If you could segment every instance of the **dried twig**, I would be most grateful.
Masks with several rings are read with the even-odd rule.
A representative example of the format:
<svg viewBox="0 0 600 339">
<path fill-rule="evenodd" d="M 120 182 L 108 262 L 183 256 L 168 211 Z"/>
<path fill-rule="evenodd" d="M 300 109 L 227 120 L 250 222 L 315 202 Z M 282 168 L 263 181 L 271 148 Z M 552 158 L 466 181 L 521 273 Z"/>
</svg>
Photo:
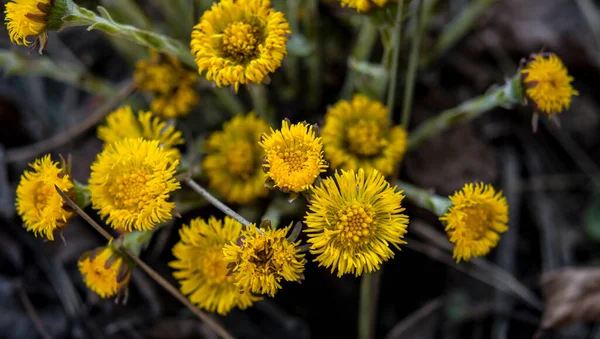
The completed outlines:
<svg viewBox="0 0 600 339">
<path fill-rule="evenodd" d="M 42 338 L 47 339 L 52 339 L 38 315 L 25 290 L 23 286 L 21 281 L 15 282 L 16 289 L 28 315 L 32 321 L 35 328 Z"/>
</svg>

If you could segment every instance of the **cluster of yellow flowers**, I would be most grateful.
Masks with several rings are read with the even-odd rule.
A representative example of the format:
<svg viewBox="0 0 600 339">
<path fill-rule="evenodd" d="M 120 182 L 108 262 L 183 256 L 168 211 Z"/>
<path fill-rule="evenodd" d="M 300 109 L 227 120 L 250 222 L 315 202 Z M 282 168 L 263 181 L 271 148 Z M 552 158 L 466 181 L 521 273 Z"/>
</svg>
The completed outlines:
<svg viewBox="0 0 600 339">
<path fill-rule="evenodd" d="M 224 315 L 233 308 L 246 309 L 267 295 L 273 297 L 285 282 L 303 281 L 307 250 L 314 256 L 314 260 L 339 277 L 346 274 L 360 275 L 378 270 L 399 251 L 410 221 L 403 206 L 404 193 L 386 179 L 395 175 L 407 149 L 407 133 L 402 126 L 393 124 L 384 104 L 357 93 L 351 100 L 341 100 L 326 111 L 322 130 L 305 122 L 293 123 L 283 119 L 280 128 L 274 128 L 253 112 L 235 117 L 209 136 L 203 147 L 202 173 L 210 186 L 229 203 L 246 204 L 268 196 L 270 187 L 295 197 L 303 193 L 309 204 L 303 217 L 306 245 L 297 239 L 303 224 L 272 229 L 267 223 L 243 225 L 233 218 L 194 218 L 180 229 L 180 241 L 173 247 L 174 261 L 170 262 L 181 289 L 197 307 Z M 150 59 L 138 61 L 134 77 L 137 87 L 152 94 L 151 111 L 134 113 L 130 106 L 120 107 L 109 115 L 97 134 L 105 145 L 93 162 L 87 187 L 73 180 L 65 163 L 52 162 L 50 154 L 37 159 L 22 176 L 17 191 L 16 207 L 28 231 L 53 241 L 55 233 L 66 226 L 73 212 L 57 192 L 57 188 L 73 199 L 88 194 L 92 207 L 106 223 L 123 234 L 134 231 L 152 231 L 178 214 L 173 194 L 182 187 L 176 174 L 180 168 L 181 152 L 178 148 L 185 140 L 172 119 L 186 115 L 198 101 L 194 86 L 201 74 L 218 86 L 231 86 L 237 92 L 240 84 L 269 82 L 268 75 L 280 67 L 285 56 L 290 28 L 283 14 L 273 9 L 269 0 L 221 0 L 204 13 L 191 34 L 190 50 L 198 67 L 198 74 L 187 69 L 176 58 L 151 52 Z M 469 183 L 449 198 L 452 206 L 438 219 L 444 224 L 457 261 L 485 255 L 497 245 L 501 234 L 508 229 L 508 206 L 505 198 L 490 185 Z M 569 107 L 572 96 L 579 94 L 571 85 L 572 79 L 559 58 L 552 54 L 539 54 L 524 63 L 520 71 L 524 95 L 536 111 L 552 116 Z M 111 243 L 83 255 L 77 264 L 87 286 L 104 299 L 125 292 L 134 265 L 118 244 Z M 14 43 L 28 45 L 27 36 L 34 36 L 45 44 L 47 31 L 45 21 L 53 2 L 48 0 L 14 0 L 6 5 L 6 20 L 10 38 Z M 388 0 L 341 0 L 341 4 L 363 13 L 386 5 Z"/>
</svg>

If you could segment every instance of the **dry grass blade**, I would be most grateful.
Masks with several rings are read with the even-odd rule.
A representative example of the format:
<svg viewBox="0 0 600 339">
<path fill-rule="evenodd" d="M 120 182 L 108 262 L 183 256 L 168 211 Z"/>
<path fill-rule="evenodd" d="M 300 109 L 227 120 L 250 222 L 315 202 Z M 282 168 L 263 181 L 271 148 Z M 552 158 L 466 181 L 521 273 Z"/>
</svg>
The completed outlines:
<svg viewBox="0 0 600 339">
<path fill-rule="evenodd" d="M 431 300 L 414 312 L 395 325 L 388 333 L 385 337 L 385 339 L 400 339 L 410 328 L 420 324 L 423 319 L 440 309 L 444 305 L 444 301 L 440 298 L 435 299 Z"/>
<path fill-rule="evenodd" d="M 234 337 L 215 320 L 196 307 L 172 285 L 159 274 L 150 267 L 136 255 L 128 249 L 124 248 L 123 252 L 129 256 L 132 260 L 154 280 L 189 309 L 194 314 L 208 325 L 220 336 L 227 339 Z M 79 215 L 93 227 L 104 237 L 109 241 L 113 239 L 111 235 L 109 234 L 61 190 L 56 185 L 55 188 L 64 201 Z"/>
<path fill-rule="evenodd" d="M 600 322 L 600 268 L 564 268 L 545 274 L 542 278 L 542 292 L 546 302 L 546 308 L 543 314 L 540 328 L 536 334 L 536 338 L 541 337 L 545 330 L 555 327 L 566 325 L 577 322 L 591 321 Z"/>
</svg>

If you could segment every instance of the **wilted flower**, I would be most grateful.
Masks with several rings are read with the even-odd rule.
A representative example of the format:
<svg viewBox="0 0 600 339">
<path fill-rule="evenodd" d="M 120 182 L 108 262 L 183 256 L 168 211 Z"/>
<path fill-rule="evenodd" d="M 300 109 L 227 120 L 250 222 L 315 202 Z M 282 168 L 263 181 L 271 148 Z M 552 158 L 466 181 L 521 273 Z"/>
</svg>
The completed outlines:
<svg viewBox="0 0 600 339">
<path fill-rule="evenodd" d="M 78 262 L 78 268 L 83 277 L 84 282 L 88 288 L 103 298 L 110 298 L 125 291 L 129 282 L 132 266 L 124 256 L 118 251 L 109 246 L 104 247 L 100 247 L 85 253 L 81 256 Z"/>
<path fill-rule="evenodd" d="M 206 310 L 224 315 L 234 308 L 245 309 L 261 298 L 247 291 L 242 291 L 236 286 L 234 277 L 229 274 L 223 251 L 224 246 L 236 241 L 241 236 L 242 224 L 229 217 L 225 217 L 224 221 L 211 217 L 208 221 L 198 218 L 192 219 L 189 226 L 184 225 L 180 232 L 180 240 L 173 248 L 173 254 L 177 259 L 168 264 L 175 269 L 174 277 L 180 281 L 182 293 L 189 296 L 190 300 L 199 307 Z"/>
<path fill-rule="evenodd" d="M 445 224 L 449 239 L 454 245 L 453 257 L 459 262 L 463 260 L 467 261 L 472 257 L 484 256 L 499 243 L 500 235 L 508 230 L 508 205 L 501 192 L 496 192 L 492 186 L 481 183 L 475 184 L 469 183 L 450 197 L 452 205 L 440 219 Z"/>
<path fill-rule="evenodd" d="M 324 179 L 320 185 L 314 187 L 310 206 L 304 221 L 308 227 L 305 231 L 308 235 L 311 246 L 311 253 L 316 255 L 320 266 L 330 268 L 332 273 L 337 270 L 338 277 L 348 273 L 353 273 L 357 276 L 379 270 L 381 264 L 394 256 L 391 246 L 396 248 L 405 243 L 402 239 L 408 224 L 408 217 L 401 213 L 405 209 L 400 205 L 405 196 L 389 184 L 381 174 L 375 170 L 366 173 L 361 168 L 356 174 L 353 170 L 337 172 L 334 177 Z"/>
</svg>

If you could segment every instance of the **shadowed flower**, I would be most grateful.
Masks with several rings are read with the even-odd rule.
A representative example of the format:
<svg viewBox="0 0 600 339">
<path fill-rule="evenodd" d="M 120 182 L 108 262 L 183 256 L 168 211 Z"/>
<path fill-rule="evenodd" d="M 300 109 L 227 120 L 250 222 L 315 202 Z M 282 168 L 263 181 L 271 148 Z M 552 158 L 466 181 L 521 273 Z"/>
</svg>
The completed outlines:
<svg viewBox="0 0 600 339">
<path fill-rule="evenodd" d="M 198 75 L 184 68 L 178 59 L 171 56 L 161 55 L 150 49 L 150 58 L 145 60 L 141 60 L 137 62 L 134 77 L 137 87 L 153 94 L 154 98 L 151 104 L 151 109 L 154 113 L 162 116 L 166 118 L 175 118 L 185 116 L 190 112 L 194 105 L 198 103 L 199 99 L 194 89 L 194 85 L 198 80 Z"/>
<path fill-rule="evenodd" d="M 525 65 L 521 71 L 526 96 L 532 103 L 537 110 L 544 113 L 549 116 L 567 109 L 569 109 L 572 97 L 579 94 L 572 86 L 573 77 L 569 76 L 566 68 L 560 59 L 553 53 L 533 55 L 531 59 Z"/>
<path fill-rule="evenodd" d="M 78 268 L 83 277 L 84 282 L 88 288 L 103 298 L 110 298 L 125 291 L 129 282 L 132 267 L 120 253 L 109 246 L 97 248 L 94 250 L 84 253 L 80 258 L 78 262 Z"/>
<path fill-rule="evenodd" d="M 224 124 L 222 131 L 213 132 L 206 142 L 205 147 L 207 154 L 203 161 L 203 169 L 207 176 L 211 187 L 215 189 L 225 197 L 229 203 L 247 203 L 257 198 L 266 196 L 269 192 L 264 186 L 264 174 L 261 168 L 264 151 L 258 144 L 261 135 L 269 131 L 269 126 L 263 119 L 256 117 L 253 111 L 244 116 L 239 115 Z"/>
<path fill-rule="evenodd" d="M 269 0 L 221 0 L 204 13 L 199 22 L 194 28 L 191 38 L 191 52 L 194 56 L 200 74 L 206 71 L 206 79 L 215 82 L 218 87 L 232 85 L 236 93 L 240 84 L 245 84 L 250 82 L 261 83 L 267 75 L 279 68 L 286 53 L 286 45 L 290 31 L 289 26 L 282 13 L 274 10 Z"/>
<path fill-rule="evenodd" d="M 14 0 L 6 3 L 5 10 L 5 20 L 11 42 L 15 44 L 27 46 L 31 44 L 26 38 L 34 35 L 35 39 L 34 47 L 39 44 L 40 48 L 40 54 L 44 47 L 48 38 L 47 28 L 48 16 L 53 6 L 53 0 Z"/>
<path fill-rule="evenodd" d="M 278 187 L 284 192 L 300 192 L 311 188 L 313 183 L 322 172 L 325 172 L 327 165 L 323 158 L 323 146 L 321 142 L 321 138 L 317 137 L 312 125 L 301 123 L 290 125 L 288 121 L 284 119 L 281 129 L 276 131 L 272 129 L 270 135 L 263 135 L 259 144 L 262 146 L 266 154 L 263 167 L 266 173 L 267 178 L 273 181 L 273 187 Z"/>
<path fill-rule="evenodd" d="M 255 225 L 251 224 L 242 231 L 242 235 L 236 243 L 229 244 L 224 247 L 223 252 L 235 279 L 235 283 L 243 293 L 247 291 L 258 294 L 268 294 L 272 298 L 280 287 L 281 280 L 292 281 L 299 281 L 303 279 L 304 263 L 305 265 L 304 254 L 300 253 L 299 240 L 296 244 L 285 237 L 291 226 L 275 230 L 266 228 L 259 232 Z"/>
<path fill-rule="evenodd" d="M 27 230 L 34 233 L 36 236 L 40 235 L 50 240 L 54 240 L 53 232 L 66 226 L 73 213 L 69 206 L 64 202 L 62 198 L 55 189 L 55 185 L 67 194 L 72 195 L 74 186 L 71 177 L 65 171 L 65 169 L 60 168 L 57 162 L 53 162 L 49 154 L 39 159 L 29 165 L 32 169 L 31 171 L 25 171 L 21 177 L 16 193 L 16 208 L 18 213 L 22 218 Z"/>
<path fill-rule="evenodd" d="M 191 301 L 199 307 L 208 311 L 224 315 L 234 308 L 245 309 L 261 298 L 252 294 L 248 291 L 240 292 L 240 288 L 236 286 L 234 277 L 228 273 L 227 263 L 223 253 L 223 247 L 237 240 L 241 234 L 242 224 L 229 217 L 225 217 L 224 221 L 211 217 L 208 221 L 198 218 L 192 219 L 189 226 L 185 225 L 180 230 L 180 240 L 173 248 L 173 255 L 177 258 L 168 265 L 175 269 L 173 276 L 179 280 L 182 293 L 188 296 Z"/>
<path fill-rule="evenodd" d="M 325 123 L 321 133 L 326 158 L 330 161 L 330 166 L 335 169 L 354 170 L 361 168 L 367 171 L 374 168 L 385 176 L 391 175 L 394 170 L 405 154 L 407 143 L 406 133 L 402 126 L 389 127 L 388 112 L 386 107 L 377 101 L 373 101 L 362 95 L 355 95 L 351 101 L 341 100 L 328 110 L 325 116 Z"/>
<path fill-rule="evenodd" d="M 373 8 L 374 6 L 381 7 L 385 6 L 388 2 L 388 0 L 340 0 L 342 7 L 347 7 L 351 8 L 356 9 L 357 12 L 367 12 Z M 399 0 L 402 1 L 404 0 Z"/>
<path fill-rule="evenodd" d="M 379 270 L 381 264 L 394 256 L 391 245 L 398 249 L 400 244 L 406 244 L 402 239 L 407 230 L 408 220 L 401 205 L 404 195 L 389 184 L 381 174 L 375 170 L 369 171 L 365 176 L 365 171 L 361 169 L 356 174 L 353 170 L 337 172 L 335 176 L 324 179 L 321 184 L 315 187 L 305 220 L 312 254 L 317 255 L 316 261 L 322 266 L 330 268 L 332 273 L 337 270 L 337 277 L 353 272 L 356 276 Z"/>
<path fill-rule="evenodd" d="M 467 261 L 472 257 L 485 256 L 490 250 L 496 246 L 500 238 L 500 234 L 508 231 L 508 205 L 501 192 L 496 192 L 492 186 L 481 183 L 477 184 L 469 183 L 450 197 L 452 205 L 439 220 L 445 223 L 449 239 L 454 245 L 453 257 L 459 262 L 463 260 Z"/>
<path fill-rule="evenodd" d="M 107 223 L 116 229 L 120 228 L 130 231 L 134 229 L 139 230 L 150 230 L 157 224 L 171 219 L 175 203 L 168 201 L 170 193 L 180 188 L 180 183 L 173 177 L 180 160 L 169 158 L 169 153 L 159 146 L 159 141 L 153 140 L 149 141 L 141 138 L 127 138 L 109 145 L 100 153 L 92 165 L 89 186 L 93 208 L 99 210 L 99 215 L 107 219 Z"/>
<path fill-rule="evenodd" d="M 161 146 L 168 152 L 170 157 L 176 159 L 180 159 L 180 151 L 174 146 L 184 144 L 184 140 L 181 132 L 176 130 L 174 125 L 167 126 L 166 122 L 162 121 L 159 117 L 153 116 L 152 112 L 147 112 L 139 111 L 137 119 L 130 106 L 125 106 L 116 110 L 106 117 L 106 125 L 98 127 L 98 137 L 105 142 L 105 146 L 126 138 L 136 138 L 141 137 L 147 140 L 155 140 L 159 141 Z"/>
</svg>

